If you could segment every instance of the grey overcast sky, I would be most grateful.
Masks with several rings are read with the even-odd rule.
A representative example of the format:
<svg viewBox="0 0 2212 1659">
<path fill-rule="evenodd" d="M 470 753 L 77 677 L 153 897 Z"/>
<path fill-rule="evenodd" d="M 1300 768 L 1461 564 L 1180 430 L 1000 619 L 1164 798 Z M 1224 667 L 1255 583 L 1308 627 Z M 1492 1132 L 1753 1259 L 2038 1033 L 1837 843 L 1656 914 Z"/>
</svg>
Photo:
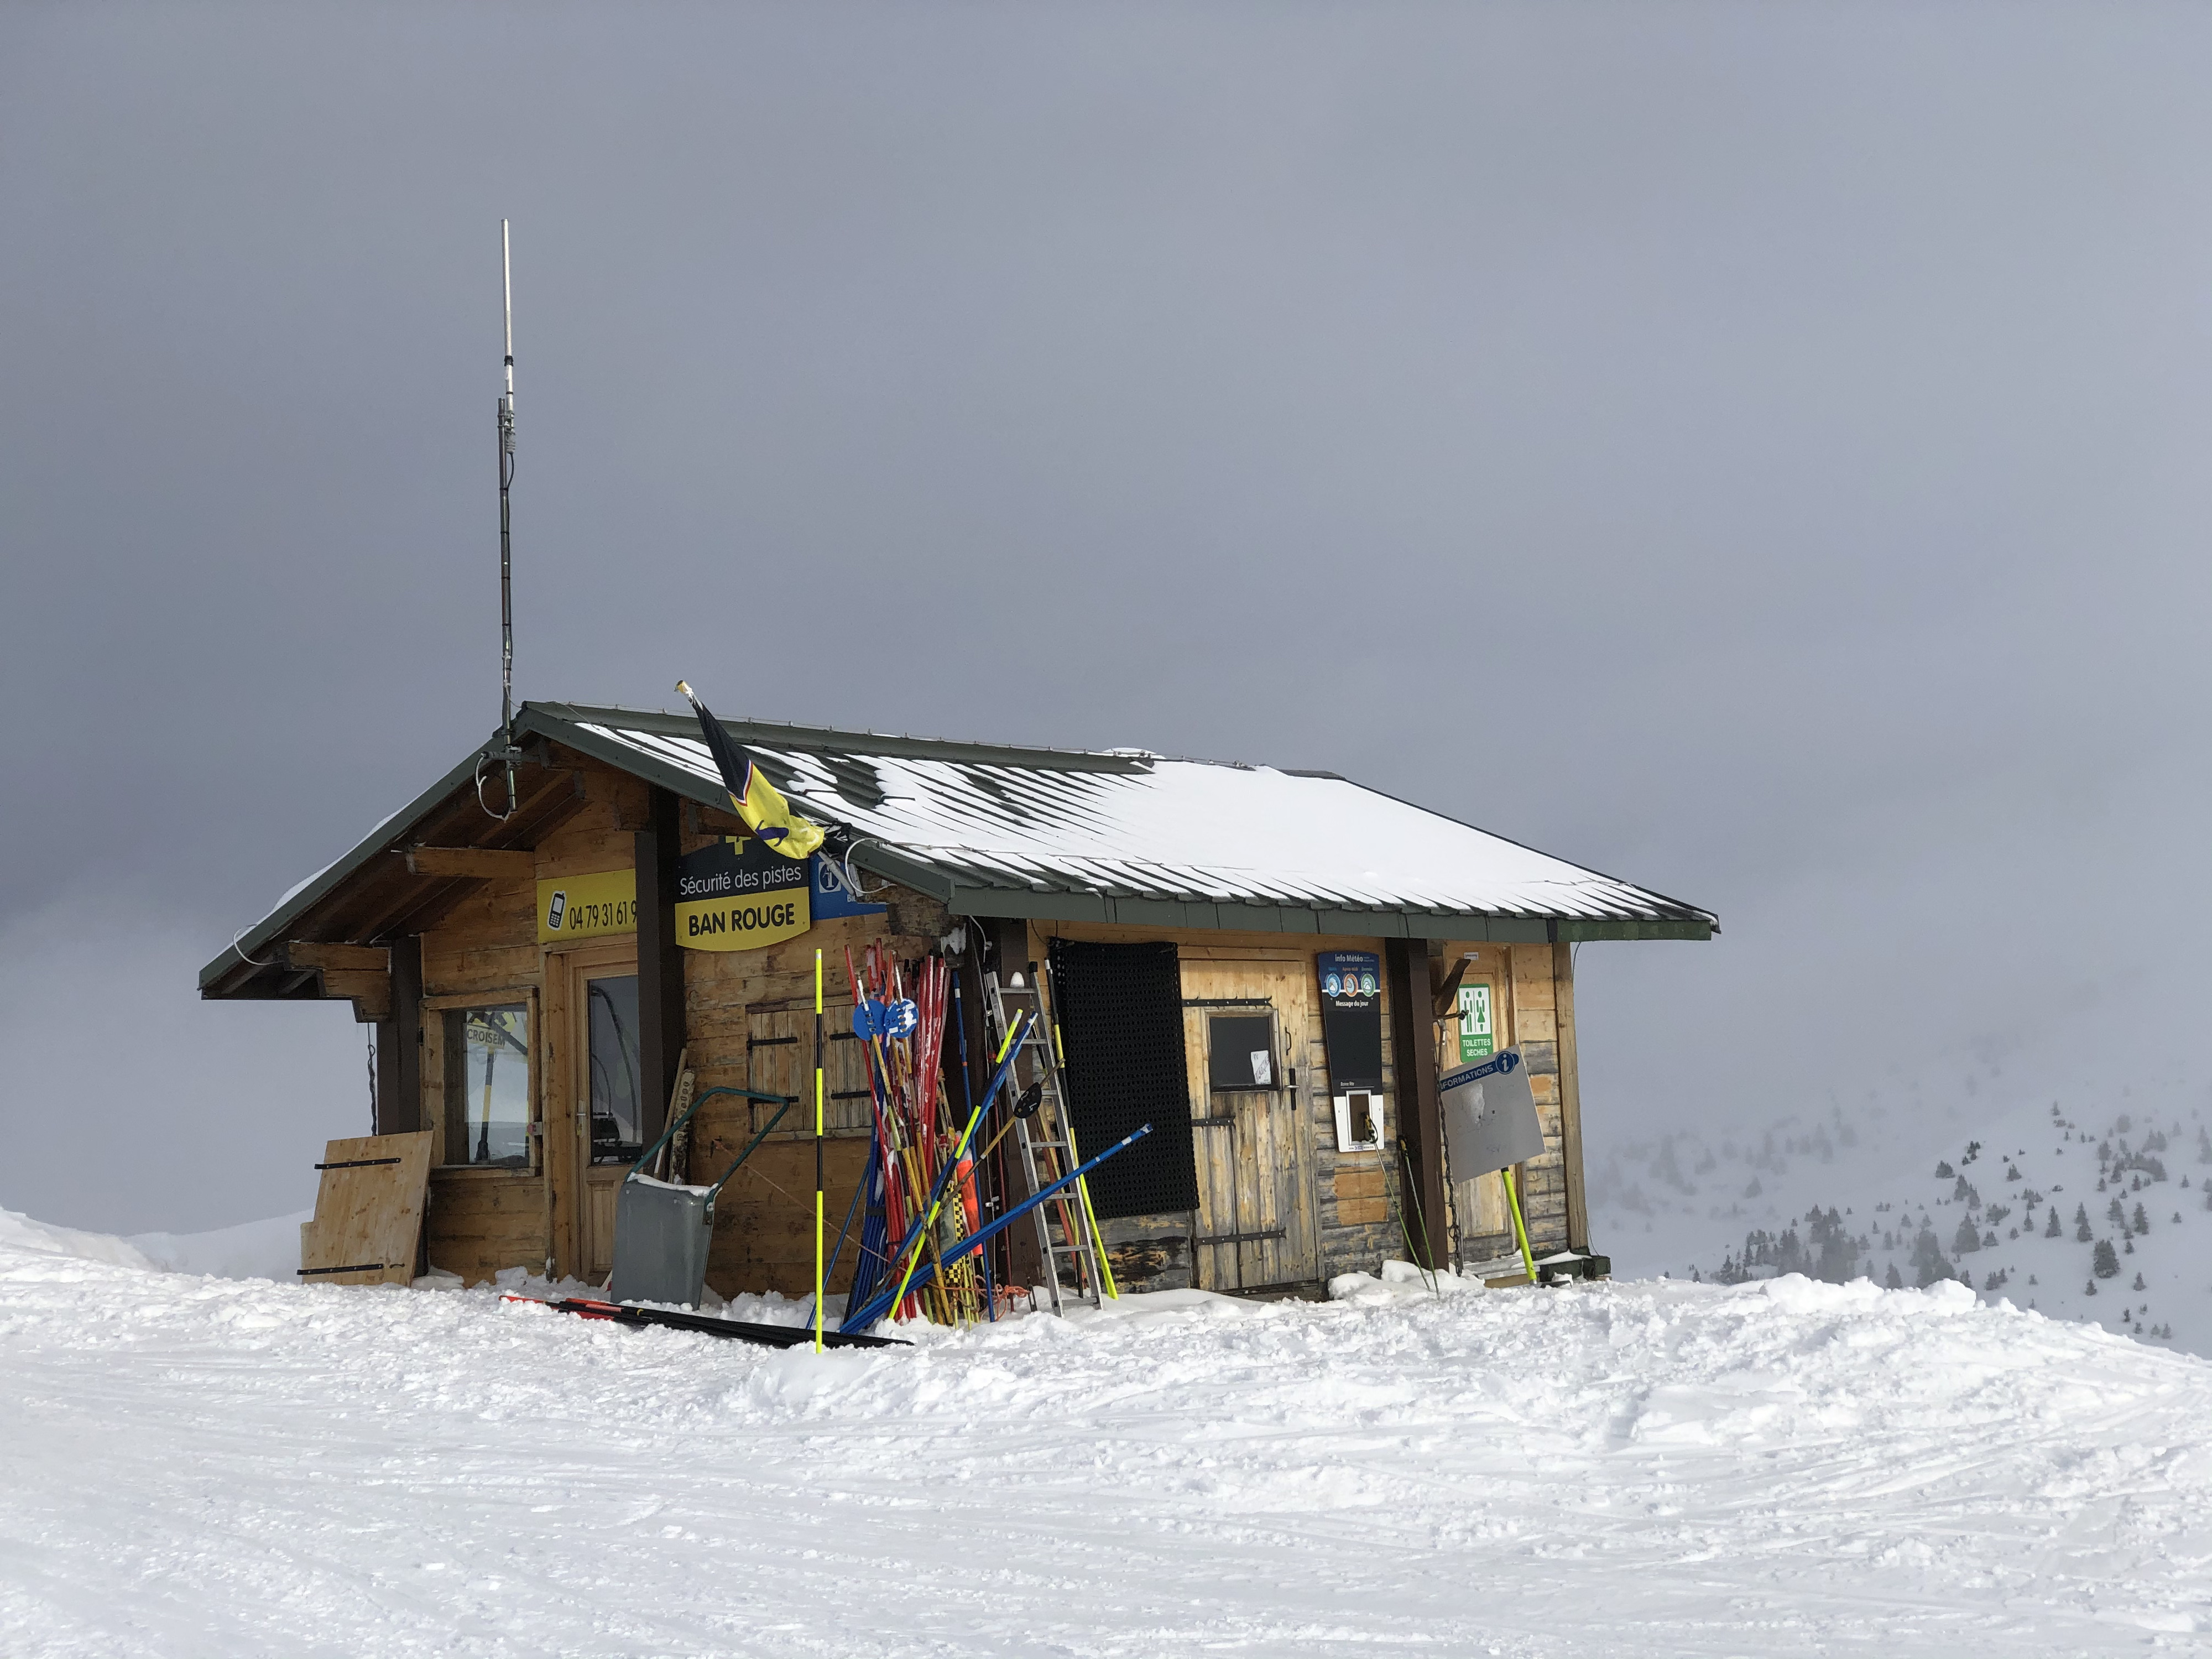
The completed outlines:
<svg viewBox="0 0 2212 1659">
<path fill-rule="evenodd" d="M 320 1139 L 366 1121 L 360 1036 L 338 1009 L 201 1006 L 198 964 L 489 732 L 497 711 L 493 405 L 499 380 L 497 221 L 514 220 L 520 455 L 515 494 L 520 692 L 660 708 L 683 672 L 730 714 L 1326 767 L 1720 912 L 1712 944 L 1585 946 L 1580 958 L 1586 1109 L 1593 1138 L 1859 1098 L 1873 1081 L 2191 1076 L 2203 990 L 2207 543 L 2212 501 L 2212 10 L 2160 5 L 1266 5 L 9 6 L 0 9 L 0 1205 L 101 1229 L 200 1228 L 301 1206 Z"/>
</svg>

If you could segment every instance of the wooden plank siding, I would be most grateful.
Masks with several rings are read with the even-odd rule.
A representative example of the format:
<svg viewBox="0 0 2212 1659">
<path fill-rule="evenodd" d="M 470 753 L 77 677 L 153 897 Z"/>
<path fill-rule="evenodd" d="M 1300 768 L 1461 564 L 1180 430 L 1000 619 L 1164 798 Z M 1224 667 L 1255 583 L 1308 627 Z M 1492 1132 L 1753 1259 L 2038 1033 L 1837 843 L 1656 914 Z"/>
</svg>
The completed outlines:
<svg viewBox="0 0 2212 1659">
<path fill-rule="evenodd" d="M 534 999 L 532 1082 L 542 1138 L 534 1142 L 539 1167 L 529 1172 L 434 1166 L 427 1225 L 429 1264 L 479 1284 L 508 1267 L 576 1272 L 575 1217 L 563 1198 L 575 1194 L 579 1178 L 564 1050 L 574 1012 L 568 1005 L 566 975 L 548 972 L 548 959 L 576 946 L 605 945 L 605 939 L 549 948 L 537 944 L 536 881 L 540 878 L 630 867 L 650 806 L 647 786 L 623 772 L 577 759 L 586 795 L 580 805 L 544 835 L 526 867 L 512 860 L 496 864 L 420 936 L 421 994 L 435 1004 Z M 419 1086 L 422 1127 L 438 1131 L 440 1157 L 444 1155 L 442 1022 L 434 1008 L 421 1021 Z"/>
<path fill-rule="evenodd" d="M 849 1037 L 852 998 L 845 957 L 880 939 L 903 960 L 927 955 L 953 923 L 940 904 L 902 888 L 878 896 L 885 914 L 824 921 L 799 938 L 751 951 L 685 951 L 685 1035 L 698 1091 L 732 1086 L 801 1097 L 718 1200 L 707 1280 L 720 1294 L 771 1289 L 794 1297 L 811 1291 L 813 1180 L 811 1077 L 815 951 L 824 952 L 826 1091 L 848 1097 L 826 1103 L 824 1176 L 827 1246 L 832 1249 L 865 1165 L 870 1116 L 866 1047 Z M 694 1182 L 716 1180 L 775 1109 L 724 1096 L 702 1106 L 696 1118 L 690 1174 Z M 849 1285 L 857 1243 L 848 1241 L 831 1292 Z M 690 833 L 683 843 L 686 852 L 710 844 L 713 836 Z"/>
<path fill-rule="evenodd" d="M 1304 1092 L 1314 1066 L 1311 963 L 1292 951 L 1239 955 L 1194 950 L 1180 953 L 1186 1000 L 1219 1003 L 1243 997 L 1253 1000 L 1243 1007 L 1185 1007 L 1186 1067 L 1192 1085 L 1194 1118 L 1230 1119 L 1193 1130 L 1201 1198 L 1197 1237 L 1282 1234 L 1197 1247 L 1197 1283 L 1200 1288 L 1244 1289 L 1316 1282 L 1319 1273 L 1313 1124 Z M 1273 1015 L 1279 1087 L 1270 1091 L 1208 1092 L 1208 1042 L 1212 1015 Z"/>
<path fill-rule="evenodd" d="M 1315 1284 L 1349 1271 L 1376 1271 L 1384 1259 L 1403 1259 L 1407 1247 L 1401 1219 L 1400 1173 L 1389 1150 L 1398 1137 L 1398 1066 L 1390 1036 L 1392 1011 L 1386 975 L 1383 1006 L 1384 1151 L 1339 1152 L 1321 1014 L 1316 955 L 1323 951 L 1361 950 L 1381 953 L 1382 939 L 1353 935 L 1314 935 L 1291 941 L 1279 933 L 1219 931 L 1192 932 L 1053 921 L 1031 924 L 1031 956 L 1042 961 L 1052 937 L 1124 943 L 1172 939 L 1185 965 L 1186 994 L 1216 994 L 1193 988 L 1217 963 L 1267 964 L 1267 971 L 1298 984 L 1297 1011 L 1282 1030 L 1286 1050 L 1301 1053 L 1296 1089 L 1309 1157 Z M 1175 1288 L 1190 1283 L 1186 1249 L 1193 1218 L 1188 1215 L 1127 1218 L 1104 1228 L 1118 1278 L 1132 1279 L 1136 1288 Z M 1202 1048 L 1189 1057 L 1195 1115 L 1206 1115 Z M 1194 1147 L 1202 1164 L 1203 1141 Z"/>
<path fill-rule="evenodd" d="M 1518 1167 L 1530 1247 L 1538 1256 L 1587 1244 L 1587 1224 L 1581 1188 L 1579 1102 L 1575 1085 L 1571 945 L 1540 944 L 1501 945 L 1454 943 L 1447 946 L 1448 960 L 1473 951 L 1478 957 L 1463 982 L 1489 981 L 1493 988 L 1493 1013 L 1499 1048 L 1517 1046 L 1524 1057 L 1547 1147 L 1542 1155 Z M 1489 1261 L 1516 1251 L 1502 1187 L 1493 1176 L 1453 1184 L 1454 1220 L 1462 1261 Z M 1443 1022 L 1443 1041 L 1455 1039 L 1455 1024 Z"/>
<path fill-rule="evenodd" d="M 474 882 L 419 938 L 421 996 L 434 1000 L 537 996 L 533 1085 L 546 1130 L 535 1172 L 433 1168 L 427 1231 L 430 1263 L 478 1283 L 507 1267 L 578 1271 L 574 1198 L 581 1180 L 565 1054 L 574 1018 L 556 957 L 609 938 L 548 947 L 537 943 L 536 880 L 632 867 L 653 808 L 647 785 L 628 774 L 562 751 L 558 759 L 580 779 L 581 802 L 543 836 L 526 872 L 509 862 Z M 747 952 L 682 952 L 683 1039 L 699 1093 L 723 1085 L 803 1096 L 721 1197 L 708 1275 L 715 1291 L 806 1291 L 812 1275 L 811 1047 L 814 951 L 825 951 L 830 1030 L 850 1030 L 845 955 L 880 939 L 903 960 L 930 953 L 957 920 L 936 901 L 896 886 L 875 896 L 884 914 L 824 921 L 802 938 Z M 1246 1223 L 1286 1229 L 1280 1249 L 1246 1253 L 1243 1276 L 1253 1285 L 1286 1273 L 1310 1284 L 1407 1255 L 1397 1159 L 1401 1069 L 1388 974 L 1384 977 L 1384 1151 L 1338 1151 L 1313 958 L 1322 950 L 1385 951 L 1382 937 L 1156 928 L 1079 922 L 1007 923 L 1041 963 L 1052 937 L 1128 942 L 1173 939 L 1185 965 L 1186 996 L 1264 995 L 1276 1012 L 1285 1083 L 1283 1132 L 1257 1161 L 1268 1190 L 1253 1194 Z M 1473 941 L 1446 945 L 1447 959 L 1476 951 L 1469 977 L 1491 982 L 1499 1046 L 1517 1043 L 1527 1058 L 1547 1147 L 1523 1171 L 1531 1240 L 1540 1254 L 1585 1243 L 1570 946 Z M 824 1182 L 831 1242 L 862 1170 L 869 1120 L 865 1052 L 856 1042 L 828 1044 L 830 1102 Z M 1133 1289 L 1191 1283 L 1193 1231 L 1234 1231 L 1189 1214 L 1120 1219 L 1104 1229 L 1118 1276 Z M 716 1178 L 769 1115 L 754 1103 L 720 1097 L 696 1117 L 688 1178 Z M 1511 1249 L 1496 1181 L 1457 1184 L 1448 1196 L 1450 1231 L 1464 1260 L 1485 1259 Z M 416 1030 L 398 1008 L 383 1029 L 416 1037 L 410 1075 L 423 1128 L 443 1129 L 440 1021 L 426 1016 Z M 1187 1020 L 1194 1116 L 1206 1116 L 1203 1018 Z M 1411 1024 L 1448 1044 L 1455 1028 L 1422 1009 Z M 1228 1278 L 1218 1249 L 1198 1264 L 1202 1285 Z M 714 836 L 686 826 L 680 849 L 704 847 Z M 848 1280 L 854 1252 L 848 1244 L 837 1282 Z M 1436 1059 L 1448 1067 L 1457 1050 L 1441 1047 Z"/>
</svg>

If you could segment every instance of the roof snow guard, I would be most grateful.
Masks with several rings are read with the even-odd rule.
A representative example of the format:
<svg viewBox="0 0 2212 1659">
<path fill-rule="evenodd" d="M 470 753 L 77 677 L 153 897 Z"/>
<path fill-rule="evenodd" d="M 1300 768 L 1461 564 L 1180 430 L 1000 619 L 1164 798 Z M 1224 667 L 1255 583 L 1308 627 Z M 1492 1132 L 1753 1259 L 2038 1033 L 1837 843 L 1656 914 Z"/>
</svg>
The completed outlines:
<svg viewBox="0 0 2212 1659">
<path fill-rule="evenodd" d="M 798 808 L 835 831 L 853 866 L 936 897 L 957 915 L 1090 921 L 1148 927 L 1526 942 L 1609 939 L 1706 939 L 1718 929 L 1713 914 L 1557 859 L 1328 774 L 1162 757 L 1140 751 L 1093 752 L 958 743 L 755 722 L 724 721 Z M 345 898 L 349 879 L 419 842 L 450 847 L 462 834 L 486 847 L 526 847 L 566 808 L 571 792 L 552 774 L 513 821 L 495 825 L 475 809 L 473 754 L 348 854 L 297 888 L 202 973 L 203 994 L 295 994 L 249 975 L 264 945 L 301 937 L 381 941 L 406 934 L 441 902 L 442 889 L 399 889 L 387 908 Z M 516 712 L 517 738 L 549 740 L 700 803 L 727 810 L 728 802 L 692 715 L 528 702 Z"/>
</svg>

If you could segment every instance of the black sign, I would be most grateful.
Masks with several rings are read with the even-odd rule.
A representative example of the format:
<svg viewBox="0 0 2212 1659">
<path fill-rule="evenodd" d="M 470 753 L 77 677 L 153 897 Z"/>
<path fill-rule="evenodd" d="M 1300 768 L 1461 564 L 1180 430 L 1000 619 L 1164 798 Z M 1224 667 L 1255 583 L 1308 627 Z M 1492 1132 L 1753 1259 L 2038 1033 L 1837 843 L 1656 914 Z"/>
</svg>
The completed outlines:
<svg viewBox="0 0 2212 1659">
<path fill-rule="evenodd" d="M 809 860 L 793 860 L 777 854 L 754 837 L 719 839 L 679 859 L 674 915 L 678 942 L 689 949 L 732 951 L 757 948 L 805 933 L 811 926 Z"/>
<path fill-rule="evenodd" d="M 1383 1087 L 1381 1005 L 1381 961 L 1374 952 L 1331 951 L 1317 953 L 1323 1029 L 1332 1092 L 1340 1094 L 1359 1090 L 1379 1091 Z"/>
</svg>

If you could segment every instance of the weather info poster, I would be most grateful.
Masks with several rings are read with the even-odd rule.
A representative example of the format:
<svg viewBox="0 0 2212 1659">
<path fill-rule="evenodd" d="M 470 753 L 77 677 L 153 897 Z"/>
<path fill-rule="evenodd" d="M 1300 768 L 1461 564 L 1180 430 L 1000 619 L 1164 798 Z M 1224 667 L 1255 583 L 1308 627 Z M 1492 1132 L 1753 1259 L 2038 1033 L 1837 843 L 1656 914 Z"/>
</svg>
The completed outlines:
<svg viewBox="0 0 2212 1659">
<path fill-rule="evenodd" d="M 792 860 L 772 851 L 756 837 L 727 837 L 682 857 L 679 862 L 674 917 L 678 943 L 687 949 L 725 951 L 756 949 L 802 934 L 812 927 L 811 860 Z"/>
<path fill-rule="evenodd" d="M 1340 1094 L 1353 1091 L 1379 1091 L 1382 1086 L 1380 957 L 1372 952 L 1328 951 L 1317 954 L 1324 1039 L 1333 1092 Z"/>
</svg>

